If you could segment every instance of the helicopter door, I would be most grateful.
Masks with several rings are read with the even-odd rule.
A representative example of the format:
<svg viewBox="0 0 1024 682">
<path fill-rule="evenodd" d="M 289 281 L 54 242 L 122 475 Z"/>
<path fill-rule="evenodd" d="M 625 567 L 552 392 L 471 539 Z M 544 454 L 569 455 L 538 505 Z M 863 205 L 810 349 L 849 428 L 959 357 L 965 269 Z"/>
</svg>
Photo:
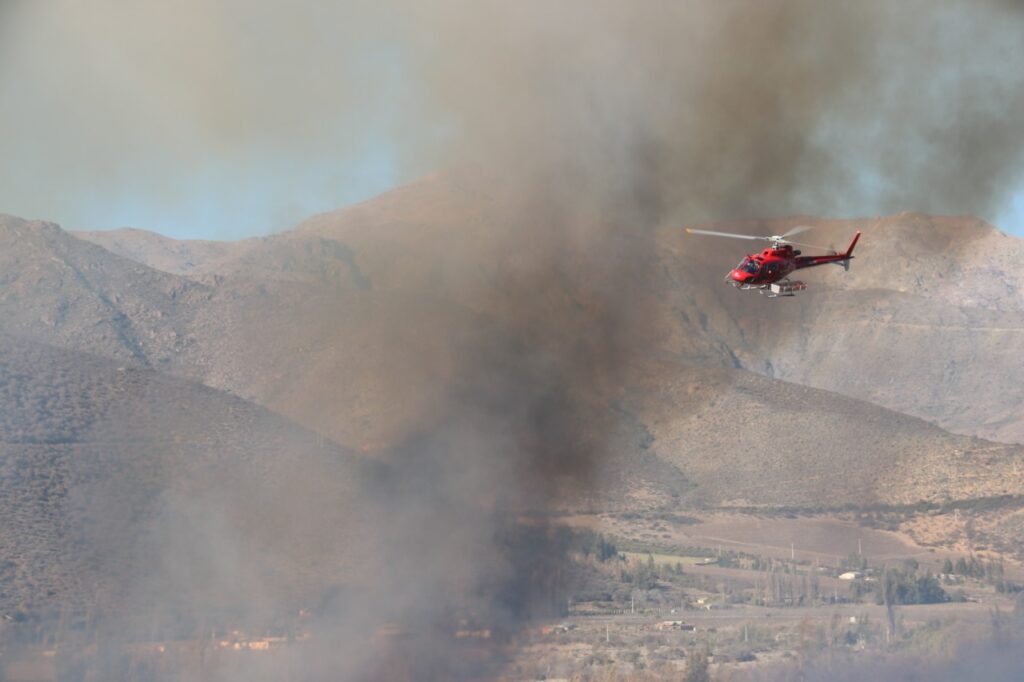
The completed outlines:
<svg viewBox="0 0 1024 682">
<path fill-rule="evenodd" d="M 765 265 L 763 271 L 763 275 L 766 279 L 770 280 L 774 280 L 778 276 L 779 272 L 779 263 L 775 262 L 770 262 Z"/>
</svg>

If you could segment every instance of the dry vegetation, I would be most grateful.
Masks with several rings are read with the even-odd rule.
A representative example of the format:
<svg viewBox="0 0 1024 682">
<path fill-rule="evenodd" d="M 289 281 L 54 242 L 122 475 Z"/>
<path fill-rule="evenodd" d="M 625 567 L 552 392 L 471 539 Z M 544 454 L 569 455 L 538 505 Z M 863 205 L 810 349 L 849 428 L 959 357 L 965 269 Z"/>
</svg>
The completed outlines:
<svg viewBox="0 0 1024 682">
<path fill-rule="evenodd" d="M 270 517 L 262 507 L 270 502 L 278 504 L 278 515 L 290 512 L 343 543 L 345 525 L 321 525 L 339 514 L 360 473 L 360 465 L 347 452 L 249 403 L 214 390 L 92 356 L 6 338 L 0 348 L 0 514 L 6 520 L 0 527 L 0 611 L 10 618 L 58 619 L 62 610 L 83 617 L 92 612 L 105 612 L 147 588 L 145 574 L 162 570 L 146 543 L 170 541 L 178 523 L 181 542 L 191 533 L 176 499 L 195 505 L 194 513 L 218 515 L 227 501 L 237 508 L 221 520 L 239 531 L 243 543 L 263 547 L 265 568 L 293 573 L 297 595 L 311 586 L 301 575 L 312 573 L 321 587 L 343 563 L 327 568 L 323 551 L 332 544 L 310 541 L 310 529 L 278 536 L 283 518 Z M 329 484 L 332 497 L 315 500 Z M 347 560 L 329 551 L 334 562 Z M 317 485 L 309 477 L 326 477 Z"/>
</svg>

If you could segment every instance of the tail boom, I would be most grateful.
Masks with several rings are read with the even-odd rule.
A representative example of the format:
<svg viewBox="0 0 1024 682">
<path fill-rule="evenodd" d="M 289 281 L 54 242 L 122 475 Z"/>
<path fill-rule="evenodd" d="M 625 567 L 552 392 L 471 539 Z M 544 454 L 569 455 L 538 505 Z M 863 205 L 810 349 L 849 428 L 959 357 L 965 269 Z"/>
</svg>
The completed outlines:
<svg viewBox="0 0 1024 682">
<path fill-rule="evenodd" d="M 842 254 L 835 254 L 820 256 L 803 256 L 795 258 L 795 264 L 797 269 L 805 268 L 832 263 L 840 264 L 848 269 L 849 261 L 854 257 L 852 253 L 861 235 L 859 230 L 854 236 L 846 252 Z"/>
</svg>

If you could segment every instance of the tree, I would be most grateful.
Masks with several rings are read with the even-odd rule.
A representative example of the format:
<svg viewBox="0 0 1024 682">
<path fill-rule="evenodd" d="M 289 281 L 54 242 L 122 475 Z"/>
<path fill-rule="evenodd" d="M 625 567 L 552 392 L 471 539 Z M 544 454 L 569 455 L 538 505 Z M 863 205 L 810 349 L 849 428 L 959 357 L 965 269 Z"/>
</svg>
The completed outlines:
<svg viewBox="0 0 1024 682">
<path fill-rule="evenodd" d="M 601 535 L 598 540 L 597 547 L 597 556 L 601 562 L 605 562 L 619 554 L 615 544 Z"/>
<path fill-rule="evenodd" d="M 578 547 L 584 558 L 590 557 L 591 553 L 595 553 L 595 547 L 597 543 L 597 534 L 589 530 L 585 530 L 578 533 L 577 538 Z"/>
<path fill-rule="evenodd" d="M 899 605 L 940 603 L 950 601 L 948 596 L 934 575 L 928 570 L 923 576 L 914 572 L 896 569 L 886 569 L 883 578 L 882 589 L 877 598 L 879 603 L 887 605 L 894 604 Z"/>
<path fill-rule="evenodd" d="M 952 561 L 948 557 L 944 560 L 941 572 L 946 575 L 951 575 L 954 573 L 954 569 Z"/>
<path fill-rule="evenodd" d="M 652 555 L 648 553 L 648 558 L 646 562 L 638 562 L 635 573 L 636 577 L 636 584 L 639 588 L 648 590 L 656 588 L 658 577 L 658 571 Z"/>
<path fill-rule="evenodd" d="M 948 601 L 948 596 L 934 576 L 928 571 L 926 575 L 917 577 L 914 585 L 915 599 L 913 603 L 922 604 L 940 603 Z"/>
<path fill-rule="evenodd" d="M 706 647 L 705 648 L 691 652 L 687 659 L 686 671 L 683 680 L 686 682 L 710 682 L 709 663 L 709 653 Z"/>
</svg>

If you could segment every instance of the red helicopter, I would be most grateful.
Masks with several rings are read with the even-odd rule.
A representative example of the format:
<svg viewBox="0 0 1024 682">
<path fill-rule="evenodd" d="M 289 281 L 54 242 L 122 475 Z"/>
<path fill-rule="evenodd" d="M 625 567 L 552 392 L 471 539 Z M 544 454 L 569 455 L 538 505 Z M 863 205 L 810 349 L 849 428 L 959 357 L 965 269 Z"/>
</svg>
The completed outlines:
<svg viewBox="0 0 1024 682">
<path fill-rule="evenodd" d="M 771 246 L 757 254 L 748 255 L 741 263 L 726 276 L 725 281 L 737 288 L 744 290 L 755 289 L 769 297 L 794 296 L 796 292 L 807 288 L 803 282 L 788 280 L 789 275 L 796 270 L 831 263 L 840 264 L 848 271 L 853 250 L 861 234 L 856 232 L 846 252 L 841 254 L 834 251 L 830 254 L 817 256 L 802 256 L 800 250 L 794 250 L 793 245 L 820 248 L 812 245 L 791 241 L 788 238 L 813 228 L 805 226 L 800 226 L 792 229 L 781 235 L 769 236 L 755 236 L 686 228 L 687 233 L 767 241 Z"/>
</svg>

